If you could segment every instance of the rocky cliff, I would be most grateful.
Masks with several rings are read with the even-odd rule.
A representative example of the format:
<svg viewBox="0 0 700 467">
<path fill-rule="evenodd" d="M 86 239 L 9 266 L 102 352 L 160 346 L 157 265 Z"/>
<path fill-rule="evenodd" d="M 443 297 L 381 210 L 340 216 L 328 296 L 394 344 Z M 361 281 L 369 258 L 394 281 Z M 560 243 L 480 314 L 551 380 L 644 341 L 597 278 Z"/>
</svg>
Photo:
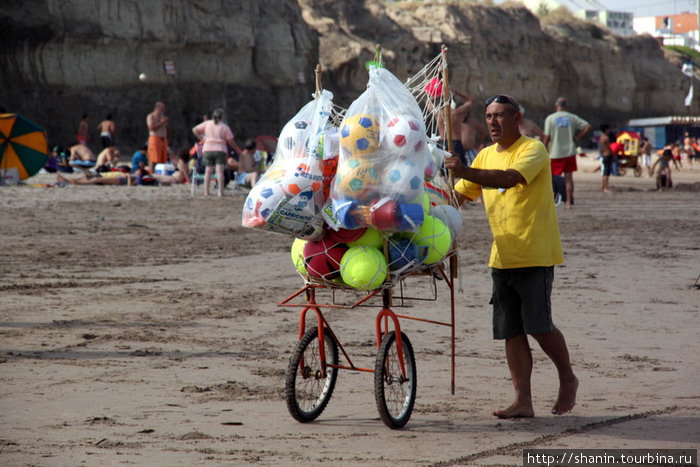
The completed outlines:
<svg viewBox="0 0 700 467">
<path fill-rule="evenodd" d="M 239 138 L 277 133 L 283 124 L 309 98 L 314 89 L 314 66 L 322 64 L 324 87 L 334 92 L 338 104 L 346 106 L 366 88 L 367 76 L 363 64 L 373 56 L 376 43 L 381 43 L 386 66 L 402 80 L 414 73 L 438 53 L 442 43 L 448 46 L 451 85 L 476 97 L 478 102 L 495 93 L 506 92 L 521 100 L 531 118 L 541 123 L 558 95 L 567 96 L 574 111 L 596 124 L 603 122 L 623 123 L 627 118 L 688 113 L 683 103 L 689 81 L 680 72 L 680 63 L 670 60 L 652 37 L 645 36 L 622 39 L 594 25 L 575 23 L 544 25 L 525 8 L 446 4 L 386 6 L 378 0 L 199 0 L 195 2 L 180 0 L 6 0 L 0 13 L 4 52 L 0 57 L 1 106 L 8 111 L 19 111 L 45 126 L 53 143 L 68 143 L 73 137 L 82 113 L 90 114 L 92 129 L 108 113 L 114 114 L 119 138 L 130 151 L 146 139 L 145 117 L 157 99 L 165 101 L 172 125 L 173 147 L 189 143 L 190 129 L 201 115 L 222 106 Z M 139 73 L 147 74 L 145 82 L 138 79 Z"/>
</svg>

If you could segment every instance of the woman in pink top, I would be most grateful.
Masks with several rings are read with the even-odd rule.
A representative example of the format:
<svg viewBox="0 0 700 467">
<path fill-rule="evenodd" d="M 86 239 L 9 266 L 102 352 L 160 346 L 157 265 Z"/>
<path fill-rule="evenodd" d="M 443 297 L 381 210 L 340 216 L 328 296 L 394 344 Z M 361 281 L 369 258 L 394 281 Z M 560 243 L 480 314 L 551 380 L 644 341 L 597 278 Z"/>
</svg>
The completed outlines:
<svg viewBox="0 0 700 467">
<path fill-rule="evenodd" d="M 215 166 L 216 170 L 218 192 L 218 196 L 223 196 L 224 188 L 224 170 L 226 161 L 227 149 L 227 144 L 229 144 L 240 153 L 240 149 L 234 139 L 234 135 L 229 126 L 223 122 L 223 109 L 216 109 L 212 114 L 212 120 L 207 120 L 198 125 L 193 128 L 193 132 L 198 139 L 203 141 L 202 155 L 205 166 L 205 174 L 204 179 L 205 195 L 209 196 L 209 186 Z"/>
</svg>

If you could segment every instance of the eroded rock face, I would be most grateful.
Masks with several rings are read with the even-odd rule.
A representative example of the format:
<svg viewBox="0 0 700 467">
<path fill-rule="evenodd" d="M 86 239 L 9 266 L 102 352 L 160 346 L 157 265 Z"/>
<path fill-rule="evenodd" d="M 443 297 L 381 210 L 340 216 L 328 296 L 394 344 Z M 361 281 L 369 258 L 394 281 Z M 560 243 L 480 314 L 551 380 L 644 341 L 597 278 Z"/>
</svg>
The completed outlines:
<svg viewBox="0 0 700 467">
<path fill-rule="evenodd" d="M 545 116 L 552 112 L 556 97 L 562 95 L 568 98 L 572 110 L 594 123 L 623 123 L 631 117 L 688 113 L 683 101 L 689 84 L 680 72 L 680 63 L 669 61 L 657 41 L 648 35 L 624 39 L 593 25 L 570 25 L 542 26 L 538 18 L 524 8 L 504 8 L 432 4 L 406 8 L 381 8 L 377 2 L 364 2 L 365 7 L 349 7 L 347 3 L 330 0 L 300 0 L 305 21 L 321 34 L 320 60 L 329 71 L 333 84 L 344 91 L 342 97 L 350 99 L 365 88 L 364 71 L 361 65 L 372 56 L 375 43 L 381 43 L 387 67 L 402 80 L 414 73 L 438 53 L 440 44 L 447 44 L 451 87 L 472 94 L 480 104 L 487 97 L 497 93 L 507 93 L 516 97 L 527 109 L 528 116 L 541 124 Z M 480 114 L 484 107 L 477 106 L 476 111 Z"/>
<path fill-rule="evenodd" d="M 83 112 L 89 114 L 92 130 L 107 113 L 112 113 L 117 126 L 117 142 L 134 149 L 147 139 L 145 119 L 157 100 L 165 101 L 171 125 L 173 149 L 187 144 L 191 139 L 191 128 L 201 116 L 217 107 L 224 107 L 229 123 L 239 136 L 252 136 L 278 130 L 315 88 L 313 78 L 300 83 L 300 77 L 312 77 L 317 60 L 318 37 L 302 20 L 299 7 L 294 0 L 258 1 L 254 0 L 214 1 L 150 0 L 146 2 L 127 0 L 30 0 L 10 2 L 0 13 L 0 25 L 9 41 L 0 60 L 3 94 L 2 105 L 6 110 L 24 113 L 45 126 L 53 143 L 69 143 L 75 136 L 75 130 Z M 165 65 L 173 64 L 174 74 L 166 72 Z M 142 72 L 148 77 L 144 82 L 137 79 Z"/>
<path fill-rule="evenodd" d="M 387 67 L 402 80 L 419 70 L 447 44 L 452 87 L 473 95 L 479 103 L 491 94 L 507 92 L 520 100 L 533 120 L 541 123 L 558 95 L 567 96 L 572 110 L 594 123 L 621 123 L 630 117 L 688 113 L 683 104 L 688 84 L 677 63 L 668 60 L 654 38 L 645 36 L 622 39 L 594 26 L 544 26 L 526 9 L 442 4 L 386 7 L 380 1 L 292 0 L 150 0 L 144 3 L 133 0 L 15 0 L 4 3 L 0 16 L 4 50 L 0 57 L 2 96 L 0 104 L 7 111 L 19 111 L 45 126 L 53 143 L 69 144 L 82 113 L 89 113 L 94 145 L 97 150 L 95 126 L 109 112 L 117 123 L 119 141 L 130 151 L 146 140 L 145 117 L 157 99 L 166 102 L 172 128 L 173 149 L 191 143 L 190 129 L 204 113 L 221 106 L 239 139 L 264 134 L 277 134 L 282 126 L 309 98 L 314 89 L 314 67 L 320 62 L 324 87 L 334 93 L 336 103 L 347 107 L 367 86 L 366 60 L 371 60 L 379 42 Z M 167 73 L 165 64 L 173 64 L 174 74 Z M 139 73 L 146 73 L 146 81 L 138 80 Z"/>
</svg>

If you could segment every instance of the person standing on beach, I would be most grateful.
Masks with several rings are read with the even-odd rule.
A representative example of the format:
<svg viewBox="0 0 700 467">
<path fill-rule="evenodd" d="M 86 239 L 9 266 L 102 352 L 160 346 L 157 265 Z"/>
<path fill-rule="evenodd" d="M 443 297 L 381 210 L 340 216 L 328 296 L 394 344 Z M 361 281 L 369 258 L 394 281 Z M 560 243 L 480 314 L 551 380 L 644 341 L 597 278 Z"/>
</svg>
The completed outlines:
<svg viewBox="0 0 700 467">
<path fill-rule="evenodd" d="M 163 102 L 158 101 L 155 105 L 154 110 L 148 114 L 146 121 L 149 133 L 148 146 L 149 172 L 155 174 L 155 164 L 167 162 L 168 158 L 167 152 L 168 144 L 167 138 L 168 134 L 168 118 L 165 114 L 166 107 Z"/>
<path fill-rule="evenodd" d="M 479 152 L 471 167 L 464 166 L 458 157 L 445 157 L 445 166 L 461 179 L 455 187 L 459 204 L 482 197 L 494 239 L 489 264 L 492 272 L 493 338 L 505 340 L 505 352 L 515 392 L 515 400 L 508 408 L 494 410 L 493 415 L 501 419 L 535 417 L 531 393 L 531 378 L 533 359 L 528 339 L 530 334 L 554 363 L 559 375 L 559 394 L 551 412 L 557 416 L 571 411 L 575 405 L 578 380 L 573 372 L 565 337 L 552 321 L 550 298 L 555 265 L 563 262 L 563 258 L 556 212 L 553 199 L 550 161 L 544 146 L 540 141 L 520 135 L 519 128 L 522 119 L 517 102 L 508 95 L 496 95 L 486 100 L 486 127 L 494 143 Z"/>
<path fill-rule="evenodd" d="M 87 147 L 89 140 L 89 122 L 88 124 L 89 117 L 87 113 L 84 113 L 78 127 L 77 134 L 76 138 L 79 144 Z"/>
<path fill-rule="evenodd" d="M 565 209 L 570 209 L 574 201 L 573 195 L 574 191 L 573 173 L 577 170 L 576 156 L 578 143 L 592 130 L 589 123 L 578 116 L 566 110 L 568 105 L 566 98 L 560 96 L 555 103 L 555 112 L 545 118 L 543 142 L 548 151 L 551 161 L 551 168 L 553 176 L 564 174 L 566 195 Z"/>
<path fill-rule="evenodd" d="M 216 168 L 217 184 L 219 197 L 223 197 L 225 182 L 225 176 L 224 172 L 226 163 L 226 159 L 228 150 L 227 145 L 228 144 L 240 153 L 242 151 L 235 141 L 233 132 L 227 124 L 223 122 L 223 118 L 224 114 L 222 109 L 216 109 L 212 114 L 212 120 L 207 120 L 195 126 L 192 130 L 194 134 L 199 140 L 203 140 L 202 155 L 205 166 L 204 185 L 205 195 L 209 195 L 209 187 L 215 167 Z"/>
<path fill-rule="evenodd" d="M 103 149 L 110 147 L 115 145 L 115 124 L 112 120 L 112 114 L 107 114 L 104 120 L 98 124 L 97 129 L 100 134 L 100 138 L 102 145 Z"/>
<path fill-rule="evenodd" d="M 458 106 L 450 109 L 450 123 L 452 146 L 452 150 L 458 154 L 463 164 L 467 164 L 463 141 L 470 138 L 468 134 L 471 130 L 466 124 L 472 108 L 473 100 L 468 94 L 452 89 L 451 92 L 464 99 L 464 102 Z M 429 103 L 432 107 L 433 113 L 435 113 L 437 118 L 437 127 L 444 149 L 447 149 L 447 135 L 444 109 L 436 107 L 431 100 Z M 435 97 L 441 100 L 441 95 Z"/>
<path fill-rule="evenodd" d="M 606 193 L 610 192 L 609 185 L 609 178 L 612 172 L 612 167 L 614 156 L 613 150 L 611 146 L 611 127 L 607 124 L 603 124 L 600 126 L 601 134 L 599 141 L 599 146 L 601 161 L 602 183 L 602 192 Z"/>
</svg>

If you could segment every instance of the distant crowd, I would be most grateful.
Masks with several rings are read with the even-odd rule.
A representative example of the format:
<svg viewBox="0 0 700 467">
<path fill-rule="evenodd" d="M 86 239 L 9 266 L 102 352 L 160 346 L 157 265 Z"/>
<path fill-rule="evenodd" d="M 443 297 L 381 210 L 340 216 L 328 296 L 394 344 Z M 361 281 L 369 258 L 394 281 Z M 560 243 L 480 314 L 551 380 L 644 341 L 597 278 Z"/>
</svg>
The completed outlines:
<svg viewBox="0 0 700 467">
<path fill-rule="evenodd" d="M 54 145 L 51 150 L 44 170 L 56 173 L 57 185 L 163 185 L 193 183 L 203 184 L 205 196 L 210 194 L 209 186 L 214 182 L 219 196 L 223 196 L 225 188 L 230 184 L 252 187 L 270 163 L 275 152 L 276 138 L 268 137 L 246 140 L 242 147 L 237 144 L 233 133 L 228 125 L 223 121 L 224 115 L 221 109 L 214 110 L 211 118 L 207 115 L 191 130 L 198 141 L 192 146 L 175 151 L 169 146 L 170 130 L 165 103 L 157 101 L 152 112 L 147 115 L 146 124 L 149 134 L 148 141 L 125 160 L 117 147 L 116 126 L 110 113 L 97 126 L 101 149 L 97 156 L 90 148 L 89 114 L 84 114 L 77 128 L 76 141 L 66 146 Z"/>
</svg>

